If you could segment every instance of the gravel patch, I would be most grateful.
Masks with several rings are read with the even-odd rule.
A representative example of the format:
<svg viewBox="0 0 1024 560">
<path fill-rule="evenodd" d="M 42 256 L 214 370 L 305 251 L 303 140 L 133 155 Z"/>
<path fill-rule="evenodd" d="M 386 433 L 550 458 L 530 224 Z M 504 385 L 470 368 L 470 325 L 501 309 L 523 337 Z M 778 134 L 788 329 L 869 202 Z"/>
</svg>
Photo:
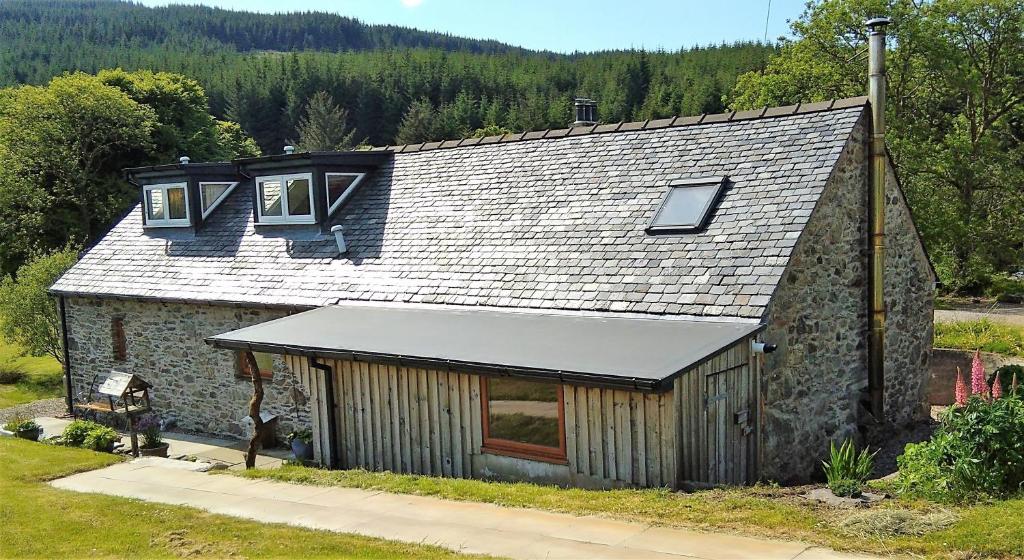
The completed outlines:
<svg viewBox="0 0 1024 560">
<path fill-rule="evenodd" d="M 59 417 L 66 414 L 66 400 L 62 397 L 39 400 L 7 408 L 0 409 L 0 423 L 4 423 L 16 417 L 32 418 L 43 417 Z"/>
</svg>

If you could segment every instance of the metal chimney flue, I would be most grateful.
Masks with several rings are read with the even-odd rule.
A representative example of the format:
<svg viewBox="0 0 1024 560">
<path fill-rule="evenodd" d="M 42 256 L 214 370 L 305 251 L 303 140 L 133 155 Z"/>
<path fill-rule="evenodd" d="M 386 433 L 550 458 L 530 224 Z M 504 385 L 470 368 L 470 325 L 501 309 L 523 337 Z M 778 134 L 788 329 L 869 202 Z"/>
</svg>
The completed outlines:
<svg viewBox="0 0 1024 560">
<path fill-rule="evenodd" d="M 286 145 L 285 147 L 284 145 L 284 153 L 288 155 L 294 154 L 296 150 L 295 146 L 290 145 Z"/>
<path fill-rule="evenodd" d="M 868 385 L 871 411 L 877 420 L 882 420 L 884 416 L 885 362 L 884 355 L 886 311 L 884 296 L 885 236 L 885 188 L 887 169 L 887 157 L 885 143 L 885 114 L 887 79 L 886 72 L 886 26 L 892 22 L 888 17 L 876 17 L 865 22 L 868 29 L 869 69 L 869 81 L 868 96 L 871 114 L 869 179 L 870 235 L 870 320 Z"/>
<path fill-rule="evenodd" d="M 597 103 L 593 100 L 585 98 L 575 98 L 574 103 L 574 122 L 571 123 L 572 126 L 594 126 L 597 122 L 596 113 Z"/>
</svg>

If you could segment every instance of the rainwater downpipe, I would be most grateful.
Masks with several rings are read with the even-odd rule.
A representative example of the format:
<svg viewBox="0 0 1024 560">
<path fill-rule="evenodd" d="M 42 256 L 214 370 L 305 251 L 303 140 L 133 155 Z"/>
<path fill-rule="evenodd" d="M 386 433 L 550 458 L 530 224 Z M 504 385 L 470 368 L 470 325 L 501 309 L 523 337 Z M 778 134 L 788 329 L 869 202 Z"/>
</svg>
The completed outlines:
<svg viewBox="0 0 1024 560">
<path fill-rule="evenodd" d="M 336 413 L 335 392 L 333 369 L 331 366 L 318 362 L 316 357 L 311 356 L 308 358 L 310 367 L 323 372 L 325 377 L 326 405 L 328 413 L 327 418 L 328 451 L 329 455 L 328 468 L 334 468 L 337 463 Z"/>
<path fill-rule="evenodd" d="M 69 358 L 69 338 L 68 334 L 65 297 L 62 294 L 58 299 L 61 329 L 62 349 L 62 353 L 64 365 L 64 379 L 66 398 L 65 396 L 67 411 L 70 416 L 74 414 L 71 371 L 71 362 Z"/>
<path fill-rule="evenodd" d="M 885 387 L 884 352 L 886 311 L 884 296 L 885 236 L 885 187 L 887 167 L 887 156 L 885 147 L 886 63 L 886 26 L 892 21 L 886 17 L 876 17 L 865 22 L 868 28 L 869 66 L 869 104 L 871 109 L 869 188 L 870 224 L 870 318 L 868 388 L 871 412 L 878 421 L 884 419 L 884 391 Z"/>
</svg>

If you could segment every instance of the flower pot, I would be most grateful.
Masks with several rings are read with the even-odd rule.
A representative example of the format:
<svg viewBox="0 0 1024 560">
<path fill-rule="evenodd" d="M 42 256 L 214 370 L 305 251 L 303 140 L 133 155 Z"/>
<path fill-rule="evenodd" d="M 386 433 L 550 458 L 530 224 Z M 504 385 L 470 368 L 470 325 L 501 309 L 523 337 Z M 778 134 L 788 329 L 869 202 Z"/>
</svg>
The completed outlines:
<svg viewBox="0 0 1024 560">
<path fill-rule="evenodd" d="M 38 427 L 30 429 L 17 431 L 13 434 L 18 438 L 25 439 L 32 441 L 38 441 L 38 440 L 42 433 L 42 429 Z"/>
<path fill-rule="evenodd" d="M 155 457 L 161 457 L 165 458 L 168 457 L 168 452 L 169 444 L 165 442 L 155 447 L 149 448 L 140 448 L 139 450 L 140 456 Z"/>
<path fill-rule="evenodd" d="M 309 461 L 313 459 L 313 447 L 311 443 L 307 443 L 298 438 L 294 438 L 291 442 L 291 448 L 296 460 L 305 461 Z"/>
</svg>

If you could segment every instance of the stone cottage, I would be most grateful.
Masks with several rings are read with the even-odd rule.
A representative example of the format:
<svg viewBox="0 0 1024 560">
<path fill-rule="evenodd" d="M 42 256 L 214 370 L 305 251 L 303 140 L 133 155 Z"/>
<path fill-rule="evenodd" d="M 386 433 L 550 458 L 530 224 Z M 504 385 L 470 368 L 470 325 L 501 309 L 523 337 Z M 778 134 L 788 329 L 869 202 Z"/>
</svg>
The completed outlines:
<svg viewBox="0 0 1024 560">
<path fill-rule="evenodd" d="M 266 379 L 265 411 L 280 416 L 279 430 L 312 426 L 317 458 L 326 465 L 457 476 L 532 480 L 595 487 L 649 486 L 807 479 L 831 442 L 855 436 L 866 424 L 899 425 L 921 414 L 928 374 L 934 276 L 899 185 L 876 136 L 882 125 L 867 97 L 755 110 L 605 125 L 578 119 L 571 128 L 350 152 L 291 153 L 212 164 L 183 162 L 128 171 L 143 200 L 52 287 L 63 312 L 72 395 L 84 395 L 112 369 L 140 374 L 152 383 L 153 406 L 189 430 L 240 436 L 254 374 Z M 254 355 L 259 371 L 246 366 L 245 352 Z"/>
</svg>

